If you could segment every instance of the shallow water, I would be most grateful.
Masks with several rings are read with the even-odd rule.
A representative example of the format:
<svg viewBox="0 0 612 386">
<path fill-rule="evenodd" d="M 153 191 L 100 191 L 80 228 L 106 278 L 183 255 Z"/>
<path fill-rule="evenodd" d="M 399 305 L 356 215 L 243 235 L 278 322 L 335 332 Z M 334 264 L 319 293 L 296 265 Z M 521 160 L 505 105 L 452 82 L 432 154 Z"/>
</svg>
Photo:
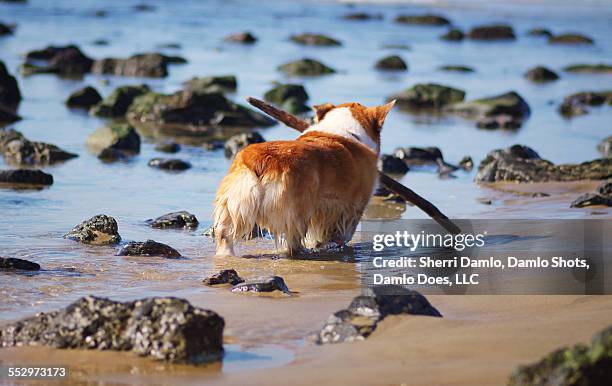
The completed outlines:
<svg viewBox="0 0 612 386">
<path fill-rule="evenodd" d="M 194 168 L 182 173 L 168 173 L 147 167 L 147 160 L 161 155 L 152 148 L 164 138 L 145 138 L 140 155 L 127 162 L 104 164 L 85 149 L 86 136 L 106 121 L 67 109 L 62 102 L 70 93 L 88 83 L 106 96 L 118 85 L 146 83 L 159 92 L 174 92 L 190 77 L 236 73 L 240 88 L 231 98 L 240 102 L 245 96 L 260 96 L 276 81 L 303 82 L 313 103 L 357 101 L 367 105 L 380 104 L 387 96 L 419 82 L 437 82 L 465 89 L 469 99 L 515 90 L 528 101 L 533 114 L 518 131 L 485 131 L 474 128 L 474 123 L 457 118 L 416 116 L 395 109 L 389 117 L 382 135 L 382 152 L 390 152 L 397 146 L 439 146 L 451 164 L 470 154 L 476 163 L 490 150 L 520 143 L 534 147 L 541 156 L 557 163 L 580 162 L 600 157 L 594 146 L 610 133 L 611 107 L 592 108 L 588 115 L 566 120 L 555 111 L 565 95 L 578 91 L 612 89 L 611 75 L 574 75 L 562 73 L 560 68 L 577 62 L 594 63 L 610 61 L 612 50 L 612 11 L 609 6 L 595 2 L 512 6 L 508 3 L 453 2 L 447 6 L 401 5 L 361 5 L 352 7 L 332 2 L 294 1 L 150 1 L 157 6 L 154 12 L 135 13 L 132 7 L 140 1 L 111 3 L 100 1 L 32 0 L 26 5 L 0 3 L 0 20 L 19 24 L 15 36 L 0 38 L 0 57 L 14 74 L 25 52 L 52 44 L 76 43 L 90 57 L 124 56 L 152 50 L 184 56 L 190 63 L 171 66 L 168 78 L 154 79 L 86 76 L 84 80 L 65 80 L 48 74 L 17 78 L 24 98 L 18 111 L 25 119 L 12 126 L 31 139 L 48 142 L 80 155 L 77 159 L 44 169 L 56 178 L 53 187 L 39 191 L 0 190 L 0 254 L 38 261 L 45 269 L 35 275 L 0 274 L 0 321 L 12 320 L 38 311 L 58 308 L 87 293 L 128 300 L 145 296 L 182 296 L 199 305 L 217 310 L 228 319 L 230 335 L 239 341 L 257 345 L 270 340 L 292 346 L 359 290 L 358 271 L 350 261 L 288 261 L 284 260 L 220 261 L 212 259 L 213 243 L 201 234 L 210 224 L 213 193 L 229 165 L 222 151 L 207 151 L 196 145 L 185 146 L 176 156 L 191 162 Z M 612 217 L 609 209 L 569 209 L 569 202 L 580 193 L 594 189 L 594 183 L 554 184 L 527 188 L 511 186 L 500 192 L 473 184 L 474 173 L 456 172 L 457 178 L 442 180 L 432 171 L 412 171 L 401 180 L 455 218 L 535 217 L 540 218 Z M 61 238 L 62 234 L 81 221 L 101 212 L 116 217 L 123 240 L 154 240 L 170 244 L 187 257 L 181 260 L 116 257 L 114 247 L 88 247 Z M 518 38 L 516 42 L 448 43 L 437 39 L 446 28 L 397 25 L 391 21 L 397 13 L 441 12 L 463 29 L 488 22 L 506 22 L 514 26 Z M 236 268 L 245 277 L 270 273 L 279 274 L 300 293 L 290 299 L 252 299 L 201 286 L 200 279 L 221 267 Z M 303 57 L 314 57 L 339 70 L 339 74 L 311 79 L 290 79 L 275 70 L 278 65 Z M 144 221 L 175 210 L 189 210 L 202 222 L 196 231 L 153 230 Z M 551 46 L 543 39 L 525 35 L 533 27 L 547 27 L 555 33 L 575 31 L 591 35 L 597 43 L 592 46 Z M 301 47 L 287 40 L 290 33 L 323 32 L 343 41 L 339 48 Z M 379 73 L 372 68 L 376 59 L 396 52 L 408 60 L 409 71 L 398 74 Z M 544 85 L 533 85 L 523 78 L 524 71 L 541 63 L 562 74 L 559 81 Z M 251 47 L 221 42 L 226 34 L 251 29 L 260 41 Z M 271 321 L 255 316 L 258 306 L 276 313 L 279 302 L 284 301 L 283 310 L 296 309 L 296 316 Z M 384 14 L 385 19 L 362 22 L 340 20 L 342 14 L 361 10 Z M 281 125 L 260 131 L 267 140 L 295 137 L 295 132 Z M 472 74 L 442 72 L 436 69 L 445 64 L 469 65 L 477 70 Z M 255 241 L 242 251 L 274 252 L 273 242 Z M 533 198 L 515 192 L 519 189 L 552 192 L 550 197 Z M 401 215 L 405 218 L 424 218 L 424 214 L 410 207 Z M 178 42 L 182 49 L 159 49 L 160 44 Z M 388 44 L 408 44 L 409 50 L 384 49 Z M 233 319 L 244 312 L 260 324 Z M 313 314 L 303 317 L 302 304 L 313 306 Z M 93 46 L 94 39 L 109 39 L 109 46 Z M 105 18 L 93 16 L 98 8 L 109 11 Z M 479 204 L 478 197 L 492 198 L 492 205 Z"/>
</svg>

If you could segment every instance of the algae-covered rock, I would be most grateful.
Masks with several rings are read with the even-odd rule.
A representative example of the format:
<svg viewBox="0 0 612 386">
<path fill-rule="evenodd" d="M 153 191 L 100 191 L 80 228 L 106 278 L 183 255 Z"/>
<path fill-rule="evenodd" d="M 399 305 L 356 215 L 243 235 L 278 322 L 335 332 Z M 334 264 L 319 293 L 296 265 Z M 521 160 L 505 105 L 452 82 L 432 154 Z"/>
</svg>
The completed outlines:
<svg viewBox="0 0 612 386">
<path fill-rule="evenodd" d="M 608 64 L 601 63 L 599 64 L 576 64 L 564 67 L 563 70 L 567 72 L 575 73 L 579 73 L 606 74 L 612 73 L 612 65 Z"/>
<path fill-rule="evenodd" d="M 0 257 L 0 271 L 37 271 L 41 269 L 40 265 L 36 263 L 27 260 L 16 258 L 8 258 Z"/>
<path fill-rule="evenodd" d="M 354 13 L 349 13 L 342 16 L 344 20 L 360 21 L 375 20 L 382 20 L 383 18 L 384 17 L 380 14 L 369 13 L 363 12 L 352 12 Z"/>
<path fill-rule="evenodd" d="M 155 77 L 153 78 L 166 77 L 168 74 L 168 65 L 176 63 L 180 64 L 187 62 L 184 58 L 173 56 L 168 56 L 158 53 L 145 53 L 141 54 L 137 54 L 125 59 L 119 58 L 108 58 L 97 60 L 92 64 L 91 71 L 95 74 L 107 74 L 121 76 L 144 77 Z"/>
<path fill-rule="evenodd" d="M 187 301 L 179 298 L 165 297 L 146 298 L 130 302 L 117 302 L 109 299 L 91 296 L 86 296 L 62 309 L 47 313 L 42 313 L 7 325 L 0 330 L 0 347 L 29 346 L 42 345 L 62 349 L 91 349 L 125 351 L 131 351 L 141 356 L 147 356 L 163 361 L 197 363 L 220 360 L 223 354 L 223 337 L 224 319 L 212 311 L 194 307 Z"/>
<path fill-rule="evenodd" d="M 465 96 L 465 91 L 443 85 L 431 83 L 425 84 L 417 84 L 401 93 L 391 96 L 386 100 L 391 100 L 395 99 L 399 107 L 411 110 L 426 109 L 439 109 L 450 104 L 463 101 Z"/>
<path fill-rule="evenodd" d="M 148 93 L 150 90 L 148 86 L 143 84 L 144 85 L 136 85 L 122 86 L 115 89 L 109 96 L 90 109 L 90 114 L 97 116 L 111 118 L 121 117 L 125 115 L 129 107 L 133 102 L 136 97 Z"/>
<path fill-rule="evenodd" d="M 408 69 L 408 65 L 400 56 L 396 55 L 393 55 L 382 58 L 376 62 L 375 67 L 380 70 L 403 71 Z"/>
<path fill-rule="evenodd" d="M 457 28 L 451 28 L 444 34 L 440 36 L 440 39 L 448 41 L 462 41 L 465 37 L 465 35 L 462 30 L 461 30 Z"/>
<path fill-rule="evenodd" d="M 134 128 L 134 127 L 128 124 L 112 124 L 106 126 L 100 127 L 89 136 L 86 143 L 91 150 L 99 154 L 104 150 L 109 148 L 115 150 L 125 152 L 127 155 L 139 153 L 141 142 L 140 137 Z"/>
<path fill-rule="evenodd" d="M 458 65 L 444 65 L 439 67 L 439 70 L 444 71 L 451 72 L 455 72 L 470 73 L 474 72 L 474 69 L 470 67 L 466 66 Z"/>
<path fill-rule="evenodd" d="M 544 28 L 539 28 L 535 27 L 537 28 L 533 28 L 528 31 L 528 35 L 532 36 L 536 36 L 541 37 L 541 36 L 545 37 L 549 37 L 553 36 L 552 32 L 548 29 Z"/>
<path fill-rule="evenodd" d="M 253 34 L 250 32 L 246 31 L 244 32 L 240 32 L 231 34 L 225 37 L 224 40 L 228 42 L 238 43 L 245 44 L 253 44 L 257 42 L 257 37 Z"/>
<path fill-rule="evenodd" d="M 223 75 L 221 76 L 195 77 L 184 83 L 186 90 L 198 92 L 234 92 L 237 88 L 237 78 L 233 75 Z"/>
<path fill-rule="evenodd" d="M 585 207 L 590 206 L 612 206 L 612 181 L 605 181 L 596 188 L 595 192 L 591 193 L 586 193 L 576 198 L 570 205 L 570 207 L 577 208 Z"/>
<path fill-rule="evenodd" d="M 287 63 L 282 65 L 277 68 L 288 75 L 295 76 L 316 76 L 328 74 L 332 74 L 336 72 L 335 70 L 318 61 L 313 59 L 306 58 Z"/>
<path fill-rule="evenodd" d="M 66 101 L 66 106 L 73 108 L 81 108 L 88 109 L 92 106 L 98 104 L 102 99 L 102 98 L 96 89 L 90 86 L 87 86 L 83 88 L 76 91 L 71 94 Z"/>
<path fill-rule="evenodd" d="M 601 106 L 605 104 L 612 105 L 612 91 L 586 91 L 572 94 L 565 97 L 562 103 L 559 107 L 559 113 L 568 118 L 578 115 L 582 115 L 588 113 L 587 106 Z"/>
<path fill-rule="evenodd" d="M 148 240 L 144 242 L 130 242 L 120 249 L 116 256 L 160 256 L 168 258 L 179 258 L 183 256 L 176 250 L 168 245 L 151 240 Z"/>
<path fill-rule="evenodd" d="M 480 163 L 476 177 L 476 182 L 486 182 L 490 183 L 503 181 L 524 183 L 531 182 L 565 181 L 586 180 L 600 180 L 612 177 L 612 159 L 598 159 L 578 164 L 564 164 L 556 165 L 549 161 L 541 158 L 537 152 L 527 146 L 515 145 L 506 149 L 498 149 L 491 152 Z"/>
<path fill-rule="evenodd" d="M 31 51 L 26 54 L 26 61 L 21 67 L 21 71 L 23 75 L 31 75 L 39 73 L 54 73 L 62 76 L 75 77 L 80 77 L 91 71 L 93 60 L 85 55 L 76 45 L 69 45 L 67 46 L 49 46 L 43 49 Z M 38 65 L 31 62 L 33 60 L 38 60 L 47 63 L 43 65 Z"/>
<path fill-rule="evenodd" d="M 545 67 L 541 66 L 537 66 L 529 70 L 525 75 L 527 79 L 533 82 L 546 82 L 553 81 L 559 79 L 559 76 L 553 71 Z"/>
<path fill-rule="evenodd" d="M 155 219 L 150 219 L 146 221 L 151 227 L 160 229 L 179 228 L 185 228 L 194 229 L 198 227 L 199 223 L 196 216 L 186 211 L 179 211 L 165 214 Z"/>
<path fill-rule="evenodd" d="M 292 114 L 299 114 L 310 110 L 306 103 L 308 101 L 309 97 L 304 87 L 299 84 L 276 84 L 273 88 L 267 91 L 264 95 L 264 100 L 278 106 Z"/>
<path fill-rule="evenodd" d="M 162 143 L 155 146 L 155 150 L 160 152 L 167 153 L 176 153 L 180 151 L 181 147 L 180 145 L 174 142 L 165 142 L 167 143 Z"/>
<path fill-rule="evenodd" d="M 317 46 L 339 46 L 341 45 L 340 41 L 330 37 L 322 34 L 308 33 L 305 33 L 297 35 L 293 35 L 289 38 L 294 42 L 302 45 Z"/>
<path fill-rule="evenodd" d="M 191 168 L 191 164 L 189 162 L 174 158 L 153 158 L 148 162 L 148 166 L 155 168 L 164 170 L 177 171 L 182 171 Z"/>
<path fill-rule="evenodd" d="M 74 227 L 71 231 L 64 235 L 65 238 L 87 244 L 101 245 L 112 244 L 116 244 L 121 241 L 121 237 L 118 232 L 118 226 L 116 220 L 112 217 L 105 215 L 97 215 Z"/>
<path fill-rule="evenodd" d="M 500 115 L 508 115 L 523 120 L 527 118 L 530 114 L 530 109 L 528 103 L 517 93 L 513 91 L 503 94 L 450 105 L 444 110 L 458 114 L 470 119 L 480 119 Z"/>
<path fill-rule="evenodd" d="M 257 132 L 251 132 L 249 133 L 244 133 L 235 135 L 231 137 L 225 142 L 224 147 L 225 156 L 228 158 L 233 158 L 241 150 L 248 145 L 258 143 L 265 142 L 265 139 Z"/>
<path fill-rule="evenodd" d="M 53 176 L 37 169 L 17 169 L 15 170 L 0 170 L 0 183 L 5 184 L 18 186 L 27 185 L 33 185 L 48 186 L 53 184 Z"/>
<path fill-rule="evenodd" d="M 467 36 L 469 39 L 478 40 L 512 40 L 516 39 L 514 32 L 512 27 L 507 25 L 485 25 L 472 28 L 468 33 Z"/>
<path fill-rule="evenodd" d="M 569 34 L 553 35 L 548 38 L 548 42 L 551 44 L 586 44 L 590 45 L 594 43 L 593 39 L 587 36 L 581 34 L 577 34 L 567 33 Z"/>
<path fill-rule="evenodd" d="M 421 15 L 400 15 L 395 18 L 395 22 L 402 24 L 427 25 L 436 26 L 441 26 L 450 24 L 450 20 L 442 16 L 433 14 L 425 14 Z"/>
<path fill-rule="evenodd" d="M 0 130 L 0 150 L 6 162 L 10 164 L 24 166 L 41 166 L 65 161 L 79 156 L 78 155 L 68 152 L 54 145 L 41 142 L 29 141 L 22 133 L 12 130 Z"/>
</svg>

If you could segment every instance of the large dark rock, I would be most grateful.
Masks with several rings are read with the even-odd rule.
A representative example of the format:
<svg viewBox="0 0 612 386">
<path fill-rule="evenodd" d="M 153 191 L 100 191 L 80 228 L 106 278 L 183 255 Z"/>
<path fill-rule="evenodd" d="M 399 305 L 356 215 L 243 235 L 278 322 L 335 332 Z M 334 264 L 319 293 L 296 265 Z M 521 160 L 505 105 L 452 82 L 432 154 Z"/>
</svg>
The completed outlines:
<svg viewBox="0 0 612 386">
<path fill-rule="evenodd" d="M 41 269 L 40 265 L 36 263 L 27 260 L 15 258 L 8 258 L 0 257 L 0 271 L 9 271 L 18 270 L 33 271 L 37 271 Z"/>
<path fill-rule="evenodd" d="M 449 30 L 444 34 L 440 36 L 440 39 L 448 41 L 462 41 L 465 37 L 465 35 L 462 30 L 461 30 L 457 28 L 452 28 Z"/>
<path fill-rule="evenodd" d="M 83 88 L 76 91 L 71 94 L 66 101 L 66 106 L 73 108 L 81 108 L 88 109 L 92 106 L 97 104 L 103 99 L 96 89 L 90 86 L 87 86 Z"/>
<path fill-rule="evenodd" d="M 225 37 L 224 40 L 228 42 L 238 43 L 245 44 L 253 44 L 257 42 L 257 37 L 250 32 L 246 31 L 244 32 L 240 32 L 231 34 Z"/>
<path fill-rule="evenodd" d="M 177 171 L 183 171 L 191 168 L 191 164 L 189 162 L 178 159 L 172 158 L 153 158 L 148 162 L 148 166 L 155 168 L 164 170 Z"/>
<path fill-rule="evenodd" d="M 552 352 L 539 361 L 533 364 L 520 366 L 513 372 L 507 384 L 511 386 L 537 386 L 554 385 L 573 386 L 606 385 L 610 383 L 610 374 L 612 374 L 612 327 L 608 327 L 593 337 L 590 345 L 578 344 L 572 347 L 561 348 Z"/>
<path fill-rule="evenodd" d="M 600 92 L 588 91 L 586 92 L 580 92 L 566 96 L 559 108 L 559 113 L 564 116 L 569 118 L 578 115 L 582 115 L 588 112 L 587 106 L 600 106 L 605 104 L 612 105 L 612 91 L 602 91 Z"/>
<path fill-rule="evenodd" d="M 16 114 L 14 110 L 8 107 L 1 104 L 0 105 L 0 126 L 16 122 L 22 119 L 19 115 Z"/>
<path fill-rule="evenodd" d="M 97 215 L 75 226 L 71 231 L 64 235 L 65 238 L 87 244 L 101 245 L 112 244 L 116 244 L 121 241 L 121 237 L 118 232 L 118 226 L 116 220 L 112 217 L 104 215 Z"/>
<path fill-rule="evenodd" d="M 335 73 L 335 70 L 318 61 L 313 59 L 306 58 L 287 63 L 282 65 L 278 67 L 278 69 L 288 75 L 295 76 L 316 76 Z"/>
<path fill-rule="evenodd" d="M 205 93 L 208 92 L 234 92 L 237 88 L 237 78 L 233 75 L 225 75 L 221 76 L 195 77 L 184 83 L 186 90 Z"/>
<path fill-rule="evenodd" d="M 284 281 L 282 277 L 276 276 L 272 276 L 268 277 L 261 277 L 250 280 L 245 281 L 236 285 L 232 287 L 231 292 L 249 292 L 258 293 L 267 292 L 280 291 L 286 294 L 290 294 L 291 293 Z"/>
<path fill-rule="evenodd" d="M 382 70 L 401 71 L 407 70 L 408 66 L 404 60 L 400 56 L 396 55 L 392 55 L 383 58 L 376 62 L 375 68 Z"/>
<path fill-rule="evenodd" d="M 9 73 L 4 63 L 5 62 L 0 61 L 0 105 L 3 105 L 10 109 L 15 110 L 22 98 L 21 95 L 16 78 Z"/>
<path fill-rule="evenodd" d="M 487 25 L 485 26 L 480 26 L 472 28 L 468 33 L 467 37 L 474 40 L 512 40 L 517 39 L 511 26 L 505 25 Z"/>
<path fill-rule="evenodd" d="M 155 150 L 160 152 L 167 153 L 176 153 L 180 151 L 181 147 L 180 145 L 174 142 L 165 142 L 167 143 L 162 143 L 155 146 Z"/>
<path fill-rule="evenodd" d="M 107 97 L 95 106 L 91 108 L 90 113 L 96 116 L 111 118 L 120 117 L 124 116 L 136 97 L 148 93 L 150 90 L 148 86 L 143 84 L 144 85 L 128 86 L 122 86 L 117 88 Z"/>
<path fill-rule="evenodd" d="M 126 59 L 114 58 L 107 58 L 94 61 L 91 71 L 96 74 L 107 74 L 121 76 L 144 77 L 155 77 L 153 78 L 166 77 L 168 74 L 168 64 L 175 63 L 186 63 L 185 59 L 178 57 L 168 56 L 158 53 L 145 53 L 134 55 Z"/>
<path fill-rule="evenodd" d="M 151 227 L 160 229 L 179 228 L 187 228 L 194 229 L 198 227 L 199 223 L 196 216 L 186 211 L 181 211 L 175 212 L 168 213 L 159 217 L 155 219 L 150 219 L 146 221 Z"/>
<path fill-rule="evenodd" d="M 194 307 L 186 300 L 170 297 L 147 298 L 130 302 L 118 302 L 103 298 L 88 296 L 79 299 L 65 308 L 48 313 L 42 313 L 7 325 L 0 330 L 0 347 L 4 347 L 44 345 L 62 349 L 91 349 L 125 351 L 131 351 L 141 356 L 149 356 L 155 359 L 176 362 L 198 363 L 207 361 L 220 360 L 223 354 L 223 337 L 224 319 L 214 312 Z"/>
<path fill-rule="evenodd" d="M 546 82 L 553 81 L 559 79 L 559 76 L 553 71 L 545 67 L 541 66 L 537 66 L 529 70 L 525 75 L 527 79 L 533 82 Z"/>
<path fill-rule="evenodd" d="M 487 127 L 487 122 L 493 121 L 504 122 L 509 120 L 505 118 L 510 116 L 511 127 L 520 127 L 523 121 L 529 117 L 530 113 L 530 108 L 526 101 L 516 92 L 512 91 L 499 95 L 450 105 L 445 108 L 445 111 L 458 114 L 466 118 L 481 121 L 479 127 Z M 495 119 L 491 120 L 492 116 Z"/>
<path fill-rule="evenodd" d="M 402 24 L 428 25 L 437 26 L 441 26 L 450 24 L 450 21 L 446 18 L 442 16 L 433 14 L 425 14 L 423 15 L 400 15 L 395 18 L 395 22 Z"/>
<path fill-rule="evenodd" d="M 266 116 L 229 100 L 221 93 L 195 92 L 182 90 L 170 95 L 159 94 L 151 92 L 136 98 L 128 110 L 127 118 L 141 122 L 150 122 L 160 124 L 172 124 L 195 125 L 230 127 L 267 127 L 277 123 Z"/>
<path fill-rule="evenodd" d="M 573 34 L 569 34 L 553 35 L 548 38 L 548 42 L 551 44 L 589 44 L 589 45 L 594 43 L 593 39 L 587 36 L 580 34 Z"/>
<path fill-rule="evenodd" d="M 339 41 L 326 35 L 310 33 L 304 33 L 297 35 L 292 35 L 290 38 L 293 42 L 304 45 L 315 46 L 340 46 L 341 44 Z"/>
<path fill-rule="evenodd" d="M 600 180 L 612 177 L 612 159 L 599 159 L 579 164 L 566 164 L 556 165 L 549 161 L 542 159 L 537 152 L 527 146 L 515 145 L 506 149 L 498 149 L 491 152 L 480 163 L 475 181 L 488 183 L 508 181 L 509 182 L 537 182 L 560 181 L 589 180 Z"/>
<path fill-rule="evenodd" d="M 228 158 L 233 158 L 241 150 L 248 145 L 258 143 L 265 142 L 265 139 L 257 132 L 251 132 L 249 133 L 244 133 L 235 135 L 229 138 L 225 143 L 224 148 L 225 156 Z"/>
<path fill-rule="evenodd" d="M 277 84 L 275 87 L 267 91 L 264 95 L 264 99 L 269 102 L 280 107 L 284 110 L 294 114 L 299 114 L 310 110 L 306 103 L 308 101 L 309 97 L 302 85 L 296 84 Z"/>
<path fill-rule="evenodd" d="M 465 91 L 438 84 L 429 83 L 427 84 L 418 84 L 398 94 L 390 96 L 387 100 L 391 100 L 395 99 L 398 107 L 410 110 L 431 109 L 439 109 L 447 105 L 463 101 L 465 96 Z"/>
<path fill-rule="evenodd" d="M 609 136 L 601 141 L 597 146 L 597 150 L 601 153 L 603 157 L 607 157 L 608 158 L 612 157 L 612 136 Z"/>
<path fill-rule="evenodd" d="M 135 129 L 130 124 L 113 124 L 99 128 L 88 137 L 86 143 L 90 150 L 103 158 L 108 159 L 110 154 L 120 153 L 126 156 L 134 155 L 140 152 L 141 141 L 139 136 Z M 120 154 L 116 155 L 121 158 Z"/>
<path fill-rule="evenodd" d="M 65 161 L 79 156 L 78 155 L 67 152 L 54 145 L 41 142 L 34 142 L 29 140 L 19 132 L 14 130 L 0 130 L 0 151 L 4 157 L 7 163 L 15 165 L 32 166 L 40 166 Z"/>
<path fill-rule="evenodd" d="M 612 73 L 612 65 L 608 64 L 601 63 L 599 64 L 576 64 L 564 67 L 563 70 L 567 72 L 576 73 L 589 73 L 596 74 L 600 73 L 603 74 L 607 74 Z"/>
<path fill-rule="evenodd" d="M 160 256 L 168 258 L 179 258 L 183 256 L 176 250 L 168 245 L 151 240 L 148 240 L 144 242 L 130 242 L 120 249 L 116 256 Z"/>
<path fill-rule="evenodd" d="M 403 160 L 393 155 L 383 154 L 378 161 L 378 169 L 386 173 L 397 174 L 404 174 L 408 172 L 409 168 Z"/>
<path fill-rule="evenodd" d="M 0 37 L 4 36 L 11 35 L 14 33 L 15 26 L 13 25 L 8 25 L 1 22 L 0 23 Z"/>
<path fill-rule="evenodd" d="M 394 151 L 394 155 L 400 159 L 405 163 L 409 165 L 419 165 L 435 163 L 439 160 L 443 160 L 443 156 L 441 150 L 436 147 L 427 147 L 423 148 L 415 147 L 407 147 L 405 148 L 396 148 Z"/>
<path fill-rule="evenodd" d="M 416 291 L 410 290 L 400 286 L 377 286 L 367 290 L 365 295 L 355 297 L 347 309 L 341 310 L 330 316 L 324 326 L 312 338 L 318 344 L 351 342 L 366 339 L 376 328 L 378 323 L 387 316 L 404 314 L 413 315 L 423 315 L 437 317 L 442 316 L 436 308 L 432 306 L 426 298 Z"/>
<path fill-rule="evenodd" d="M 577 208 L 591 206 L 612 206 L 612 181 L 606 181 L 598 186 L 594 193 L 587 193 L 582 195 L 577 198 L 571 203 L 570 207 Z"/>
<path fill-rule="evenodd" d="M 27 184 L 28 185 L 37 185 L 48 186 L 53 184 L 53 176 L 36 169 L 18 169 L 14 170 L 0 170 L 0 183 L 6 184 L 17 185 Z"/>
<path fill-rule="evenodd" d="M 240 277 L 237 272 L 233 269 L 226 269 L 205 278 L 203 281 L 204 284 L 210 286 L 227 284 L 231 284 L 233 286 L 237 285 L 246 281 Z"/>
<path fill-rule="evenodd" d="M 90 72 L 92 68 L 93 60 L 87 56 L 75 45 L 70 45 L 66 46 L 49 46 L 43 49 L 31 51 L 26 54 L 26 61 L 21 67 L 21 72 L 25 75 L 30 75 L 40 73 L 54 73 L 62 76 L 75 77 L 80 77 Z M 42 66 L 33 62 L 39 61 L 46 62 Z"/>
</svg>

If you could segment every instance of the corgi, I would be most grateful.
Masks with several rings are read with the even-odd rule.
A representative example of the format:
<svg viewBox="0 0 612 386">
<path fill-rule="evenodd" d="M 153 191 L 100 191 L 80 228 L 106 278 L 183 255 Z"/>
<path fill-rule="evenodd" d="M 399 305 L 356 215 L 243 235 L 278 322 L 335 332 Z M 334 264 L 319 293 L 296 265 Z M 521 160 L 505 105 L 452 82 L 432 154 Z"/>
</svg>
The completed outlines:
<svg viewBox="0 0 612 386">
<path fill-rule="evenodd" d="M 392 101 L 384 105 L 373 107 L 367 107 L 357 103 L 334 105 L 330 103 L 314 106 L 315 115 L 314 122 L 296 140 L 263 142 L 247 146 L 236 155 L 227 174 L 221 181 L 214 203 L 214 231 L 217 256 L 235 256 L 234 243 L 238 240 L 248 238 L 256 224 L 270 231 L 277 243 L 286 246 L 290 256 L 309 247 L 321 248 L 327 245 L 344 245 L 350 241 L 373 192 L 378 179 L 377 162 L 380 150 L 380 135 L 385 120 L 396 101 Z"/>
</svg>

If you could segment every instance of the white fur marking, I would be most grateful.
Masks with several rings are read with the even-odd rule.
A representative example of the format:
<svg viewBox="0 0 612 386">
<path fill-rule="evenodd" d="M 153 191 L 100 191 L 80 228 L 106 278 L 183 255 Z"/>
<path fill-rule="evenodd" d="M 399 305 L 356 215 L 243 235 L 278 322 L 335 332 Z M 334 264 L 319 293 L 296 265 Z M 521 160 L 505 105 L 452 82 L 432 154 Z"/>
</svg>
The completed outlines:
<svg viewBox="0 0 612 386">
<path fill-rule="evenodd" d="M 367 146 L 375 152 L 378 153 L 379 149 L 376 143 L 368 134 L 358 121 L 353 116 L 349 108 L 347 107 L 342 107 L 340 108 L 335 108 L 328 112 L 321 121 L 311 126 L 303 132 L 304 134 L 313 131 L 317 131 L 336 135 L 357 141 Z"/>
</svg>

